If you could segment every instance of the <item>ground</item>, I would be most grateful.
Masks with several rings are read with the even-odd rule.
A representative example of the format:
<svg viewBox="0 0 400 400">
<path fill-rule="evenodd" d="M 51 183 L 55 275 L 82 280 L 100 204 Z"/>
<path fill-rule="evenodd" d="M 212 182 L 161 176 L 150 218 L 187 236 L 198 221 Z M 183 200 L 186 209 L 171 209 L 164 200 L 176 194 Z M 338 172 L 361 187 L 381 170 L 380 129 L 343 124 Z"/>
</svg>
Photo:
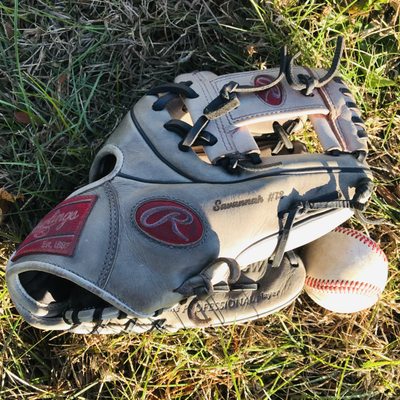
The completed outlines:
<svg viewBox="0 0 400 400">
<path fill-rule="evenodd" d="M 0 232 L 0 335 L 2 344 L 0 370 L 0 399 L 187 399 L 377 399 L 400 398 L 400 364 L 399 247 L 399 197 L 400 99 L 399 2 L 386 0 L 334 1 L 217 1 L 29 0 L 2 0 L 0 6 L 0 206 L 9 205 Z M 225 328 L 185 331 L 175 334 L 154 333 L 103 337 L 39 331 L 23 322 L 11 304 L 4 281 L 5 264 L 14 248 L 45 214 L 76 187 L 85 184 L 89 167 L 94 155 L 131 105 L 152 86 L 172 79 L 179 73 L 200 69 L 213 71 L 219 74 L 276 66 L 279 60 L 279 49 L 286 43 L 291 54 L 301 49 L 300 63 L 313 67 L 329 67 L 337 35 L 344 35 L 346 46 L 340 71 L 354 94 L 365 119 L 370 140 L 370 162 L 378 188 L 371 201 L 367 216 L 386 219 L 386 225 L 363 226 L 355 219 L 347 224 L 366 233 L 382 247 L 390 261 L 390 278 L 383 296 L 372 309 L 352 315 L 338 315 L 319 308 L 304 294 L 287 309 L 270 317 L 245 325 Z"/>
</svg>

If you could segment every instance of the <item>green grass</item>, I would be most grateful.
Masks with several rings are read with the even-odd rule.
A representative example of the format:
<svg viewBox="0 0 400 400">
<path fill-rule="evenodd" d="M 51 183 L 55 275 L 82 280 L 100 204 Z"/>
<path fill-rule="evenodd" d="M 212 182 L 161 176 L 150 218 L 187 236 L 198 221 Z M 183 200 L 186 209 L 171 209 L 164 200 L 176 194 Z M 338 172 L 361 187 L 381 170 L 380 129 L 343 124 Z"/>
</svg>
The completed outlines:
<svg viewBox="0 0 400 400">
<path fill-rule="evenodd" d="M 375 399 L 400 398 L 400 335 L 399 276 L 400 118 L 399 111 L 400 85 L 400 9 L 397 1 L 367 0 L 339 2 L 329 1 L 197 1 L 189 2 L 100 0 L 64 1 L 3 0 L 0 4 L 0 186 L 19 199 L 9 207 L 6 220 L 0 228 L 0 339 L 2 344 L 0 364 L 0 399 Z M 142 335 L 104 336 L 84 336 L 38 331 L 23 322 L 11 304 L 4 281 L 5 265 L 12 251 L 44 214 L 77 187 L 86 184 L 88 170 L 94 155 L 131 105 L 152 86 L 194 69 L 214 71 L 219 74 L 277 66 L 280 46 L 287 44 L 291 53 L 302 52 L 299 62 L 310 66 L 327 67 L 332 57 L 336 36 L 344 35 L 346 46 L 340 70 L 356 98 L 367 124 L 371 151 L 368 159 L 379 187 L 371 201 L 368 216 L 387 219 L 388 225 L 368 226 L 369 235 L 380 244 L 390 260 L 390 278 L 382 299 L 370 310 L 353 315 L 336 315 L 318 307 L 304 295 L 282 312 L 246 325 L 215 329 L 184 331 L 174 334 L 147 333 Z M 353 219 L 349 224 L 358 229 L 366 229 Z"/>
</svg>

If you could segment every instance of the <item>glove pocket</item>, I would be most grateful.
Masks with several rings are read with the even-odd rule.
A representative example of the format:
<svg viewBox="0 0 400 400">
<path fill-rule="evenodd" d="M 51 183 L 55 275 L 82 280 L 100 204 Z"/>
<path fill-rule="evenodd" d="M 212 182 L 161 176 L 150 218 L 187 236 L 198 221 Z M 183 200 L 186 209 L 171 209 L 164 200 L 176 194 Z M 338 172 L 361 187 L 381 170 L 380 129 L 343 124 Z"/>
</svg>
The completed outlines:
<svg viewBox="0 0 400 400">
<path fill-rule="evenodd" d="M 116 205 L 117 201 L 109 184 L 90 190 L 82 190 L 73 194 L 46 215 L 21 244 L 11 258 L 6 270 L 6 279 L 10 295 L 17 309 L 30 324 L 43 329 L 68 329 L 63 320 L 64 309 L 76 307 L 100 306 L 108 303 L 108 296 L 98 284 L 108 259 L 112 258 L 111 252 L 116 250 L 109 246 L 119 234 L 115 229 L 117 217 Z"/>
<path fill-rule="evenodd" d="M 144 185 L 137 192 L 120 196 L 121 217 L 119 250 L 112 270 L 104 288 L 111 293 L 118 294 L 118 299 L 123 302 L 128 314 L 143 317 L 149 317 L 160 311 L 175 306 L 184 297 L 176 291 L 187 279 L 198 274 L 205 266 L 218 257 L 220 246 L 218 236 L 211 228 L 207 217 L 195 197 L 186 190 L 180 191 L 170 185 L 162 187 L 158 185 Z M 130 182 L 121 181 L 120 191 L 125 193 L 125 189 L 129 188 Z"/>
</svg>

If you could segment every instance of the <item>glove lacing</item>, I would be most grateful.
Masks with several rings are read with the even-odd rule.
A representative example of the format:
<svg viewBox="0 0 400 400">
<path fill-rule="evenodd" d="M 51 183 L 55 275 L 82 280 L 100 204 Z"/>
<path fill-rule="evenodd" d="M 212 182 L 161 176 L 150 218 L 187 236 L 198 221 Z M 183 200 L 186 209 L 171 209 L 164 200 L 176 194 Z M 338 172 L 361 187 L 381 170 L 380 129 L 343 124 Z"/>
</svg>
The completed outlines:
<svg viewBox="0 0 400 400">
<path fill-rule="evenodd" d="M 312 91 L 316 88 L 322 87 L 331 81 L 336 73 L 339 66 L 340 60 L 342 56 L 344 45 L 343 37 L 339 36 L 337 42 L 333 60 L 330 68 L 327 72 L 324 77 L 318 80 L 308 75 L 298 74 L 297 79 L 294 77 L 293 68 L 294 61 L 298 58 L 301 53 L 299 52 L 295 55 L 293 57 L 289 57 L 286 68 L 286 77 L 289 84 L 292 88 L 300 92 L 306 96 L 312 96 Z"/>
<path fill-rule="evenodd" d="M 372 181 L 367 178 L 362 180 L 356 188 L 354 196 L 351 200 L 339 200 L 339 193 L 336 193 L 337 198 L 335 199 L 320 201 L 300 201 L 288 210 L 279 215 L 279 222 L 282 229 L 279 236 L 277 246 L 274 252 L 272 268 L 278 267 L 282 260 L 291 229 L 297 216 L 314 210 L 329 209 L 337 209 L 348 208 L 354 210 L 356 217 L 362 222 L 370 224 L 377 225 L 384 223 L 384 220 L 378 220 L 374 221 L 368 219 L 362 214 L 366 207 L 366 203 L 372 193 L 373 187 Z"/>
<path fill-rule="evenodd" d="M 168 130 L 178 133 L 182 138 L 178 148 L 182 151 L 187 151 L 194 145 L 212 146 L 217 140 L 213 135 L 205 130 L 209 121 L 220 117 L 236 108 L 241 104 L 237 93 L 246 94 L 267 90 L 278 84 L 285 76 L 290 87 L 306 96 L 312 96 L 314 88 L 320 88 L 327 84 L 333 79 L 341 79 L 335 76 L 338 69 L 344 46 L 343 37 L 339 37 L 337 41 L 334 56 L 331 66 L 325 75 L 319 79 L 303 74 L 294 75 L 294 62 L 300 54 L 288 58 L 286 46 L 282 49 L 280 60 L 280 70 L 274 81 L 264 86 L 241 86 L 236 82 L 232 81 L 222 87 L 219 96 L 209 103 L 203 110 L 203 114 L 192 126 L 179 120 L 172 120 L 166 123 L 164 127 Z M 299 202 L 280 216 L 281 231 L 276 249 L 274 254 L 273 267 L 278 267 L 282 261 L 290 231 L 297 216 L 318 209 L 332 209 L 351 208 L 362 223 L 381 224 L 382 220 L 370 221 L 362 214 L 367 200 L 372 193 L 373 183 L 368 179 L 359 183 L 352 200 L 342 200 L 338 198 L 325 201 L 307 201 Z M 256 166 L 262 162 L 258 154 L 236 154 L 226 156 L 218 161 L 217 165 L 223 166 L 228 172 L 237 173 L 240 169 L 251 172 L 258 172 L 275 167 L 280 163 Z M 191 98 L 199 96 L 192 90 L 188 89 L 193 82 L 184 82 L 172 85 L 172 90 L 168 90 L 168 84 L 152 89 L 149 94 L 169 93 L 158 99 L 153 105 L 153 109 L 159 109 L 167 104 L 171 99 L 190 94 Z M 281 125 L 277 122 L 273 123 L 274 133 L 281 138 L 272 153 L 277 154 L 283 146 L 290 152 L 294 148 L 288 136 L 295 130 L 298 120 L 293 120 Z M 207 320 L 196 320 L 194 310 L 199 300 L 210 295 L 213 288 L 204 282 L 202 293 L 198 293 L 189 306 L 191 318 L 199 323 L 203 321 L 206 325 Z M 365 137 L 365 131 L 362 126 L 358 133 L 358 137 Z M 348 95 L 348 88 L 340 89 L 344 95 Z M 361 125 L 362 121 L 355 121 L 353 116 L 352 121 Z M 362 159 L 360 155 L 354 154 L 356 158 Z M 254 165 L 248 165 L 248 160 Z M 354 103 L 348 102 L 349 107 Z"/>
<path fill-rule="evenodd" d="M 184 282 L 175 292 L 179 293 L 186 298 L 195 296 L 189 303 L 187 311 L 189 319 L 198 326 L 206 326 L 210 323 L 211 319 L 207 317 L 201 318 L 197 316 L 197 311 L 196 309 L 200 301 L 205 301 L 211 297 L 214 293 L 223 292 L 228 292 L 238 290 L 258 290 L 258 283 L 237 283 L 241 275 L 241 269 L 236 260 L 229 258 L 222 257 L 215 260 L 204 268 L 200 273 Z M 214 284 L 212 283 L 213 273 L 216 265 L 221 263 L 227 265 L 229 271 L 227 279 L 227 283 L 221 282 Z"/>
<path fill-rule="evenodd" d="M 211 146 L 218 141 L 213 135 L 205 130 L 209 121 L 219 118 L 241 105 L 238 93 L 243 95 L 267 90 L 277 85 L 286 76 L 287 82 L 294 90 L 299 91 L 306 96 L 312 96 L 314 88 L 319 88 L 330 82 L 335 76 L 338 69 L 344 46 L 343 37 L 338 37 L 333 60 L 330 68 L 321 80 L 305 74 L 299 74 L 295 77 L 293 71 L 294 62 L 300 53 L 292 57 L 288 56 L 286 46 L 282 48 L 280 58 L 280 67 L 278 75 L 271 83 L 263 86 L 254 86 L 240 85 L 236 82 L 232 81 L 223 86 L 218 97 L 213 100 L 204 108 L 203 113 L 192 126 L 180 120 L 170 120 L 163 126 L 168 130 L 172 131 L 180 135 L 182 139 L 178 146 L 181 151 L 189 151 L 191 147 L 198 145 Z M 199 96 L 191 87 L 192 82 L 187 81 L 179 83 L 163 84 L 152 89 L 146 94 L 153 95 L 164 94 L 153 103 L 153 110 L 163 110 L 169 102 L 180 97 L 195 98 Z M 229 155 L 218 160 L 217 165 L 221 165 L 228 171 L 237 173 L 243 161 L 249 161 L 253 164 L 258 164 L 262 162 L 258 154 L 251 153 L 247 154 Z M 274 131 L 286 136 L 290 133 L 283 127 L 274 127 Z M 286 148 L 290 150 L 289 140 L 282 140 Z"/>
</svg>

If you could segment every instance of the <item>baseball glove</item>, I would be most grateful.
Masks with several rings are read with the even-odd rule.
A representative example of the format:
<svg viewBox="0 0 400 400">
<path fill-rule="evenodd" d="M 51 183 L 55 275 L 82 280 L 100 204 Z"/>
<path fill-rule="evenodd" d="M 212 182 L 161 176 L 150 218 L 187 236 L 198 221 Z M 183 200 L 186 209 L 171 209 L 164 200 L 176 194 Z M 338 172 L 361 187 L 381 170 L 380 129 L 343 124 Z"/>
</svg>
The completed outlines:
<svg viewBox="0 0 400 400">
<path fill-rule="evenodd" d="M 367 136 L 358 110 L 350 91 L 336 73 L 343 45 L 339 39 L 332 67 L 327 71 L 296 66 L 283 50 L 279 68 L 218 76 L 210 72 L 196 72 L 178 76 L 175 81 L 152 88 L 128 113 L 95 158 L 90 173 L 90 184 L 76 191 L 47 215 L 18 248 L 8 265 L 6 275 L 9 291 L 17 309 L 30 324 L 43 329 L 68 329 L 75 332 L 141 331 L 154 328 L 173 330 L 183 327 L 220 325 L 250 320 L 277 310 L 293 301 L 303 287 L 305 275 L 301 260 L 291 251 L 319 238 L 364 209 L 372 190 L 372 174 L 366 162 Z M 307 120 L 311 121 L 324 152 L 308 153 L 304 145 L 293 137 Z"/>
</svg>

